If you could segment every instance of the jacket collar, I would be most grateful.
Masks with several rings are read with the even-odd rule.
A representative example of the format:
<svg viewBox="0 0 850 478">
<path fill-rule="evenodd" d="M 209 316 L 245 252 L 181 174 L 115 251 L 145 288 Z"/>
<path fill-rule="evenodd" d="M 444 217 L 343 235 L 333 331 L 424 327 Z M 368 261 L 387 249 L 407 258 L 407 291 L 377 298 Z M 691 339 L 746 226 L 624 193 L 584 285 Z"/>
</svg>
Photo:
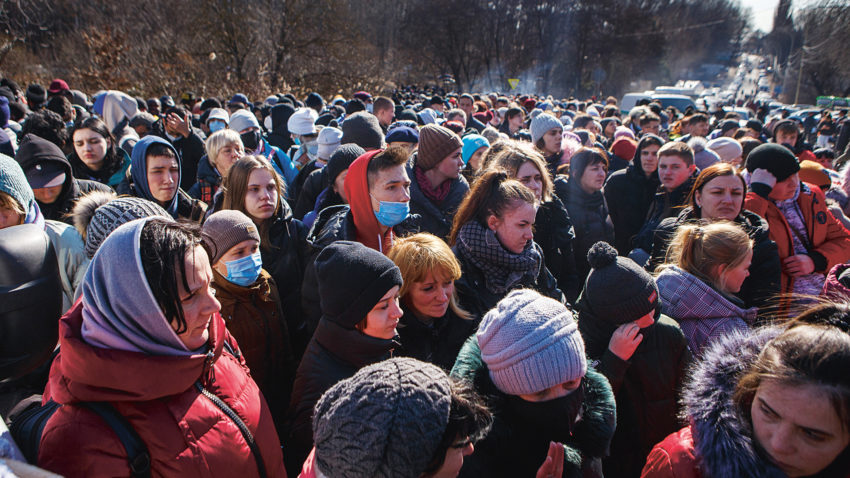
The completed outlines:
<svg viewBox="0 0 850 478">
<path fill-rule="evenodd" d="M 94 347 L 84 341 L 81 334 L 82 320 L 82 300 L 60 319 L 59 328 L 61 350 L 50 369 L 49 386 L 53 399 L 59 403 L 71 403 L 79 401 L 143 401 L 156 399 L 184 392 L 190 388 L 194 382 L 200 379 L 221 355 L 227 333 L 222 317 L 216 312 L 210 323 L 209 346 L 207 352 L 188 356 L 165 356 L 149 355 L 144 353 Z"/>
<path fill-rule="evenodd" d="M 780 328 L 766 327 L 754 330 L 749 336 L 739 332 L 733 332 L 717 341 L 714 345 L 705 349 L 702 359 L 682 393 L 685 412 L 692 422 L 693 437 L 705 476 L 749 476 L 767 478 L 786 477 L 783 473 L 758 453 L 749 421 L 741 416 L 733 401 L 735 386 L 741 376 L 757 358 L 764 345 L 781 332 Z"/>
<path fill-rule="evenodd" d="M 386 358 L 395 344 L 394 340 L 381 339 L 369 336 L 355 329 L 347 329 L 323 317 L 321 317 L 313 338 L 332 354 L 336 356 L 345 362 L 353 365 L 358 368 L 381 361 Z"/>
</svg>

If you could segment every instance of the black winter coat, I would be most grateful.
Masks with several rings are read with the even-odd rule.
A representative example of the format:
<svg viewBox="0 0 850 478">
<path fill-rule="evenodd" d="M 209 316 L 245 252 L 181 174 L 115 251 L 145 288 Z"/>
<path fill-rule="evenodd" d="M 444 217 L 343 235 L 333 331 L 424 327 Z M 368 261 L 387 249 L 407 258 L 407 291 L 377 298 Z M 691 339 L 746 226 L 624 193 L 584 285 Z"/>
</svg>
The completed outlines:
<svg viewBox="0 0 850 478">
<path fill-rule="evenodd" d="M 312 418 L 315 406 L 322 394 L 338 382 L 354 375 L 360 368 L 389 358 L 394 341 L 370 337 L 354 329 L 347 329 L 326 319 L 322 319 L 306 350 L 297 370 L 285 428 L 282 432 L 282 442 L 286 448 L 285 462 L 289 476 L 297 476 L 313 445 L 312 434 Z"/>
<path fill-rule="evenodd" d="M 416 318 L 411 308 L 403 304 L 402 309 L 404 313 L 400 320 L 397 331 L 401 345 L 394 356 L 412 357 L 419 360 L 437 365 L 447 371 L 451 369 L 464 342 L 475 332 L 479 320 L 475 317 L 465 319 L 460 317 L 449 307 L 445 315 L 434 320 L 430 326 Z"/>
<path fill-rule="evenodd" d="M 462 273 L 461 278 L 455 281 L 455 288 L 461 307 L 475 317 L 480 318 L 496 305 L 509 291 L 502 294 L 496 294 L 487 289 L 485 282 L 485 273 L 465 257 L 455 245 L 452 249 L 461 267 Z M 553 298 L 563 303 L 566 299 L 558 286 L 556 281 L 545 265 L 541 264 L 537 277 L 533 281 L 525 278 L 513 286 L 512 289 L 531 288 L 546 296 Z M 534 245 L 542 255 L 541 247 L 535 243 Z"/>
<path fill-rule="evenodd" d="M 471 337 L 464 345 L 450 374 L 472 383 L 477 392 L 485 397 L 494 415 L 494 421 L 489 434 L 475 445 L 475 453 L 465 458 L 459 477 L 479 477 L 498 478 L 533 477 L 546 458 L 549 442 L 556 437 L 542 436 L 538 431 L 517 420 L 506 406 L 507 395 L 501 392 L 490 379 L 487 365 L 483 362 L 476 337 Z M 615 427 L 616 410 L 614 396 L 606 378 L 589 367 L 582 382 L 585 390 L 581 416 L 570 439 L 563 442 L 565 446 L 563 477 L 575 478 L 586 477 L 602 478 L 600 459 L 607 455 Z"/>
<path fill-rule="evenodd" d="M 281 208 L 268 229 L 269 244 L 261 244 L 261 252 L 263 267 L 272 276 L 277 287 L 283 313 L 288 329 L 296 359 L 300 356 L 310 338 L 312 330 L 308 332 L 303 320 L 301 305 L 301 290 L 310 250 L 307 241 L 308 229 L 298 220 L 293 218 L 291 211 L 285 201 L 281 201 Z"/>
<path fill-rule="evenodd" d="M 733 220 L 744 229 L 753 241 L 753 256 L 749 271 L 750 275 L 745 279 L 739 292 L 735 295 L 743 301 L 746 308 L 755 307 L 760 308 L 760 316 L 764 316 L 762 309 L 769 304 L 779 294 L 781 287 L 781 264 L 776 243 L 770 239 L 768 225 L 765 219 L 750 211 L 745 209 Z M 682 210 L 678 216 L 664 219 L 656 230 L 652 246 L 651 256 L 647 268 L 651 272 L 665 262 L 667 249 L 675 234 L 677 228 L 681 225 L 694 222 L 699 220 L 699 213 L 689 207 Z"/>
<path fill-rule="evenodd" d="M 667 191 L 663 186 L 659 186 L 646 217 L 644 224 L 633 241 L 632 246 L 633 250 L 639 248 L 649 253 L 651 252 L 652 244 L 656 229 L 660 226 L 661 221 L 669 217 L 676 217 L 686 205 L 688 196 L 692 188 L 698 173 L 695 171 L 688 179 L 672 191 Z"/>
<path fill-rule="evenodd" d="M 546 266 L 557 281 L 557 287 L 562 290 L 567 300 L 571 304 L 575 303 L 582 286 L 577 270 L 574 250 L 576 237 L 569 213 L 560 198 L 556 195 L 549 201 L 543 202 L 538 209 L 536 216 L 534 228 L 534 239 L 543 251 Z"/>
<path fill-rule="evenodd" d="M 556 193 L 563 201 L 573 225 L 576 239 L 573 244 L 579 283 L 583 283 L 590 269 L 586 256 L 591 246 L 597 242 L 602 241 L 609 243 L 613 246 L 615 242 L 614 229 L 602 192 L 598 191 L 592 194 L 587 194 L 579 185 L 577 180 L 570 180 L 566 182 L 561 177 L 556 183 Z"/>
<path fill-rule="evenodd" d="M 692 357 L 687 345 L 687 341 L 677 323 L 667 316 L 661 315 L 654 324 L 640 331 L 643 338 L 629 361 L 624 361 L 609 350 L 608 345 L 616 326 L 602 318 L 596 317 L 581 300 L 578 306 L 578 324 L 585 343 L 588 356 L 594 368 L 608 379 L 617 402 L 617 428 L 612 441 L 609 457 L 603 460 L 604 476 L 619 477 L 638 477 L 652 447 L 682 426 L 677 419 L 678 413 L 677 399 Z"/>
<path fill-rule="evenodd" d="M 655 193 L 660 183 L 658 176 L 654 173 L 647 177 L 642 168 L 638 152 L 635 159 L 626 169 L 615 172 L 609 176 L 603 189 L 610 217 L 614 227 L 615 246 L 621 256 L 627 255 L 632 248 L 633 238 L 637 235 L 644 223 Z"/>
<path fill-rule="evenodd" d="M 463 176 L 459 175 L 457 179 L 452 180 L 448 194 L 440 204 L 436 204 L 426 197 L 422 191 L 415 176 L 412 165 L 416 163 L 417 153 L 416 152 L 407 168 L 407 173 L 411 181 L 410 190 L 410 205 L 411 213 L 419 215 L 418 224 L 420 231 L 430 233 L 445 240 L 450 234 L 453 218 L 460 204 L 469 190 L 469 185 Z"/>
<path fill-rule="evenodd" d="M 316 205 L 316 201 L 318 197 L 324 189 L 326 185 L 326 170 L 323 168 L 319 170 L 313 170 L 305 179 L 299 191 L 293 212 L 293 216 L 299 220 L 303 219 L 306 214 L 313 210 Z"/>
</svg>

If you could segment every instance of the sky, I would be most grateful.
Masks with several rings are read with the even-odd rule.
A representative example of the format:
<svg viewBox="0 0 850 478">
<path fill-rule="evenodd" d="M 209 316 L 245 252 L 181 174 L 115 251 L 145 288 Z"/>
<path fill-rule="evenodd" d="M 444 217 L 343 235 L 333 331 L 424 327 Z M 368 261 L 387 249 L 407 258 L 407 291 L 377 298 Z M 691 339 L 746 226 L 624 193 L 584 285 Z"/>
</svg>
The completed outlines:
<svg viewBox="0 0 850 478">
<path fill-rule="evenodd" d="M 774 13 L 779 0 L 739 0 L 741 5 L 751 9 L 752 13 L 752 23 L 753 27 L 766 33 L 772 31 Z M 794 0 L 792 3 L 794 9 L 814 2 L 813 0 Z"/>
</svg>

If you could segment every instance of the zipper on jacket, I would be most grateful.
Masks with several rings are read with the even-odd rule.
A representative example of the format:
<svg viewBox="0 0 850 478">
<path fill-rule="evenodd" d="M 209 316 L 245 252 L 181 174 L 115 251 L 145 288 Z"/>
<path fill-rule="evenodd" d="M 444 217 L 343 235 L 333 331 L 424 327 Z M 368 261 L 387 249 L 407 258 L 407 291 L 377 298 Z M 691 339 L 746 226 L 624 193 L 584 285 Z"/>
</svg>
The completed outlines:
<svg viewBox="0 0 850 478">
<path fill-rule="evenodd" d="M 204 388 L 200 382 L 195 382 L 195 388 L 221 410 L 237 427 L 240 431 L 250 450 L 255 460 L 260 478 L 266 478 L 267 474 L 261 454 L 253 436 L 247 426 L 234 410 L 215 394 Z"/>
<path fill-rule="evenodd" d="M 206 355 L 203 374 L 202 375 L 207 378 L 207 382 L 212 385 L 215 381 L 215 374 L 213 365 L 215 361 L 215 354 L 212 348 L 210 348 Z"/>
</svg>

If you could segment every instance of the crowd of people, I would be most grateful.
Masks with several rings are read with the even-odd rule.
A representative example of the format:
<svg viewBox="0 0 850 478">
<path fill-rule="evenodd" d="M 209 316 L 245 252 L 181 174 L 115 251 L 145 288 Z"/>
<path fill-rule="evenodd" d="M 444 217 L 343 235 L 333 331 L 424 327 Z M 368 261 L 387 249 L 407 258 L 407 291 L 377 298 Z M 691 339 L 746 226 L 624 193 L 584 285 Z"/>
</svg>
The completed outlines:
<svg viewBox="0 0 850 478">
<path fill-rule="evenodd" d="M 60 79 L 22 89 L 9 78 L 0 80 L 0 356 L 0 413 L 12 431 L 0 440 L 0 454 L 66 476 L 455 477 L 850 477 L 850 165 L 850 123 L 844 110 L 818 131 L 814 150 L 807 126 L 760 109 L 756 119 L 742 120 L 734 112 L 677 111 L 646 100 L 624 115 L 613 98 L 561 99 L 536 95 L 444 93 L 404 87 L 387 96 L 274 95 L 255 102 L 239 92 L 226 99 L 185 94 L 144 100 L 112 89 L 88 96 Z"/>
</svg>

